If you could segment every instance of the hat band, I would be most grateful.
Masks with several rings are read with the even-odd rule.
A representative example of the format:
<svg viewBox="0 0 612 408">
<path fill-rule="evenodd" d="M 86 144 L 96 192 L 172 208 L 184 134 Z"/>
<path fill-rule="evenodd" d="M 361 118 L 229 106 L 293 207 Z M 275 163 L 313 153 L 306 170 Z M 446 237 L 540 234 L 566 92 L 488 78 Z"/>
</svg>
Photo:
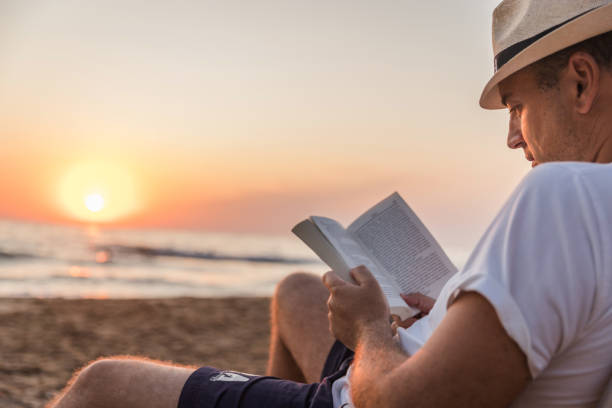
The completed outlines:
<svg viewBox="0 0 612 408">
<path fill-rule="evenodd" d="M 494 70 L 496 72 L 514 57 L 526 48 L 528 47 L 538 40 L 546 35 L 581 16 L 601 7 L 602 6 L 597 6 L 573 17 L 542 32 L 519 42 L 503 50 L 497 54 L 494 59 Z"/>
</svg>

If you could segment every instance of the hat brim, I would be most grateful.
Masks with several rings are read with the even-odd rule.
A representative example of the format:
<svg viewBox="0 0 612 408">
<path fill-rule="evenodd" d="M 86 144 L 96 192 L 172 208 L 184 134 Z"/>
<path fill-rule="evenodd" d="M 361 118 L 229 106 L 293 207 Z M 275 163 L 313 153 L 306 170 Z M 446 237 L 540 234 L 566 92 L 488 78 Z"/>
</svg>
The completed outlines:
<svg viewBox="0 0 612 408">
<path fill-rule="evenodd" d="M 522 51 L 510 60 L 496 72 L 485 86 L 480 99 L 480 106 L 486 109 L 500 109 L 505 108 L 501 101 L 501 97 L 498 86 L 501 81 L 531 64 L 556 52 L 590 38 L 612 30 L 612 3 L 594 10 L 580 17 L 575 19 L 546 35 Z"/>
</svg>

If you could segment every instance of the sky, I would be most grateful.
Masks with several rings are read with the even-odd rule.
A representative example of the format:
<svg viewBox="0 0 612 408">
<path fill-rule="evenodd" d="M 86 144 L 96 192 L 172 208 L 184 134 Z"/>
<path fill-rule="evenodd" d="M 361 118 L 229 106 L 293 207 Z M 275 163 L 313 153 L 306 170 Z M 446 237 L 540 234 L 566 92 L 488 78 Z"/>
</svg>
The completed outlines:
<svg viewBox="0 0 612 408">
<path fill-rule="evenodd" d="M 283 234 L 308 215 L 328 215 L 346 224 L 393 191 L 399 191 L 444 246 L 471 248 L 516 184 L 530 168 L 522 153 L 505 147 L 508 113 L 482 110 L 478 105 L 479 93 L 493 72 L 490 32 L 491 14 L 498 0 L 427 1 L 296 1 L 290 0 L 228 1 L 36 1 L 4 0 L 0 6 L 0 218 L 59 223 L 100 222 L 122 227 L 162 227 Z M 86 209 L 82 201 L 93 194 L 104 196 L 108 207 L 97 216 Z"/>
</svg>

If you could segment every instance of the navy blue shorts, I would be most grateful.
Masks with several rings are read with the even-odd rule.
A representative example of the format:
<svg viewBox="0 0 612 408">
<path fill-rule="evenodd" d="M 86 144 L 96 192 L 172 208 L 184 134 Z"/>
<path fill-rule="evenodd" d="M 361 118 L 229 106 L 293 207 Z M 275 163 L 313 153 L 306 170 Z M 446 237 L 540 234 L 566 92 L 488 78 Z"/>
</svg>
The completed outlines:
<svg viewBox="0 0 612 408">
<path fill-rule="evenodd" d="M 237 372 L 220 370 L 210 367 L 202 367 L 195 371 L 187 380 L 180 395 L 178 408 L 252 408 L 259 407 L 274 408 L 278 407 L 321 408 L 329 408 L 333 407 L 331 388 L 333 381 L 344 376 L 353 358 L 353 352 L 345 347 L 342 343 L 336 341 L 332 347 L 325 363 L 320 383 L 307 384 L 265 376 L 258 376 Z"/>
</svg>

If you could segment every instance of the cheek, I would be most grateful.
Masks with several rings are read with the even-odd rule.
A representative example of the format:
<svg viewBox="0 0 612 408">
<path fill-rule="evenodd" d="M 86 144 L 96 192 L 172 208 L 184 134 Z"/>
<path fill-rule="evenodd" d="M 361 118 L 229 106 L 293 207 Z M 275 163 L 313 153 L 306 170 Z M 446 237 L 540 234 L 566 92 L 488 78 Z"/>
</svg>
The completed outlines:
<svg viewBox="0 0 612 408">
<path fill-rule="evenodd" d="M 542 117 L 536 112 L 531 112 L 527 111 L 523 113 L 521 120 L 521 125 L 524 139 L 531 151 L 535 153 L 541 151 L 542 138 L 545 132 L 542 128 L 540 119 Z"/>
<path fill-rule="evenodd" d="M 533 142 L 533 127 L 531 121 L 530 123 L 530 118 L 529 114 L 526 114 L 526 113 L 521 116 L 520 121 L 521 132 L 524 139 L 528 146 L 532 146 Z"/>
</svg>

